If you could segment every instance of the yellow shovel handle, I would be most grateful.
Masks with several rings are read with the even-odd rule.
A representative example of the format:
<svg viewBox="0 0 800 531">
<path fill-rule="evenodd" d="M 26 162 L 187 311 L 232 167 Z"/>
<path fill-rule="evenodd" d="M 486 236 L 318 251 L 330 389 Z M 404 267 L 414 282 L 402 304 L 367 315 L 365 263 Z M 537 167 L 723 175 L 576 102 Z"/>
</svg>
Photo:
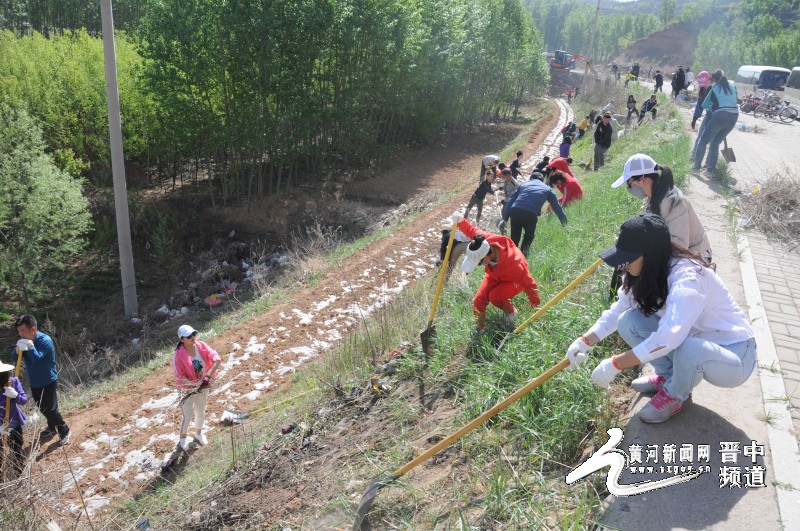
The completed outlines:
<svg viewBox="0 0 800 531">
<path fill-rule="evenodd" d="M 603 259 L 598 259 L 586 270 L 563 289 L 555 296 L 526 320 L 517 327 L 514 331 L 515 334 L 519 333 L 529 326 L 533 322 L 538 319 L 548 311 L 551 307 L 565 296 L 588 277 L 592 273 L 603 264 Z"/>
<path fill-rule="evenodd" d="M 545 372 L 522 387 L 472 421 L 427 450 L 394 472 L 395 476 L 400 477 L 457 441 L 470 432 L 518 400 L 562 370 L 569 366 L 569 359 L 565 357 Z"/>
<path fill-rule="evenodd" d="M 433 303 L 429 317 L 428 326 L 429 329 L 433 321 L 437 306 L 444 282 L 445 274 L 449 264 L 449 260 L 457 228 L 457 223 L 454 222 L 452 226 L 445 256 L 443 262 Z"/>
</svg>

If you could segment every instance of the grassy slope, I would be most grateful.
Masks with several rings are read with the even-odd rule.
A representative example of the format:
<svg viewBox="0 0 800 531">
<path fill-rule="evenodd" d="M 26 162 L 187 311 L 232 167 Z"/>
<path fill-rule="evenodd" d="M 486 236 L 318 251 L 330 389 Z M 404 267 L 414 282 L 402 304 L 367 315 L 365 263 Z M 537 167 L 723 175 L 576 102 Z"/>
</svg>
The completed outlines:
<svg viewBox="0 0 800 531">
<path fill-rule="evenodd" d="M 590 523 L 600 504 L 592 482 L 566 487 L 562 477 L 589 444 L 606 441 L 605 429 L 617 421 L 604 394 L 591 384 L 588 369 L 560 374 L 457 444 L 438 467 L 450 466 L 447 473 L 431 479 L 419 469 L 378 497 L 372 517 L 388 526 L 422 528 L 476 525 L 485 528 L 568 528 L 578 521 L 581 528 Z M 417 346 L 401 361 L 398 374 L 391 383 L 399 389 L 418 380 L 433 389 L 449 389 L 458 412 L 443 422 L 458 427 L 561 359 L 571 339 L 583 332 L 607 305 L 608 268 L 602 268 L 531 328 L 507 343 L 502 352 L 496 353 L 489 337 L 477 345 L 468 345 L 472 327 L 471 300 L 482 276 L 473 273 L 467 285 L 451 282 L 443 295 L 437 315 L 438 345 L 427 365 Z M 153 523 L 174 524 L 198 506 L 197 498 L 186 494 L 211 490 L 229 474 L 231 463 L 241 466 L 264 439 L 262 427 L 274 433 L 274 427 L 290 419 L 304 418 L 313 424 L 320 404 L 331 402 L 330 387 L 336 383 L 361 382 L 372 373 L 381 354 L 404 340 L 415 340 L 432 296 L 431 283 L 423 282 L 407 292 L 338 349 L 299 375 L 293 393 L 320 388 L 311 395 L 253 419 L 235 457 L 231 455 L 226 433 L 216 438 L 215 454 L 205 453 L 203 463 L 192 463 L 172 484 L 164 482 L 128 505 L 126 519 L 146 513 Z M 638 202 L 623 190 L 611 190 L 609 185 L 618 176 L 628 155 L 644 151 L 682 177 L 688 170 L 688 138 L 675 112 L 615 142 L 605 167 L 596 173 L 576 172 L 585 190 L 585 199 L 567 208 L 569 223 L 565 231 L 552 216 L 541 220 L 529 261 L 544 302 L 595 261 L 598 252 L 613 242 L 620 224 L 639 209 Z M 398 467 L 430 444 L 414 430 L 424 419 L 424 413 L 404 400 L 380 400 L 372 416 L 382 423 L 381 437 L 358 439 L 358 450 L 343 458 L 337 472 L 341 495 L 326 502 L 329 511 L 352 513 L 354 500 L 344 490 L 350 479 L 366 480 Z M 622 348 L 618 340 L 606 340 L 593 352 L 595 361 Z M 585 140 L 572 148 L 575 160 L 589 159 L 589 142 Z M 531 314 L 523 295 L 516 300 L 523 318 Z M 499 326 L 499 312 L 490 313 L 490 326 Z M 286 523 L 307 522 L 307 515 L 299 515 Z"/>
</svg>

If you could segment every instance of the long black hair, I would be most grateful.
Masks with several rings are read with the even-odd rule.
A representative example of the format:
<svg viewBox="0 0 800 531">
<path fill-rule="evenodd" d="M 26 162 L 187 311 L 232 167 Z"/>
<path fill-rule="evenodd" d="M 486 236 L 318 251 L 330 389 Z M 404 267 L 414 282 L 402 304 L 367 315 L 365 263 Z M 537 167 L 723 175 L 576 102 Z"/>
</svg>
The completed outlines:
<svg viewBox="0 0 800 531">
<path fill-rule="evenodd" d="M 644 254 L 644 264 L 640 275 L 636 276 L 626 274 L 623 279 L 623 288 L 626 293 L 632 292 L 634 300 L 641 311 L 648 317 L 664 307 L 668 293 L 668 286 L 667 281 L 670 270 L 670 262 L 671 258 L 682 259 L 688 259 L 702 267 L 715 270 L 715 265 L 696 254 L 683 247 L 670 242 L 670 244 L 661 246 L 657 249 Z"/>
<path fill-rule="evenodd" d="M 721 90 L 727 94 L 733 93 L 729 82 L 723 70 L 718 69 L 712 74 L 711 78 L 716 84 L 720 86 Z"/>
<path fill-rule="evenodd" d="M 664 198 L 674 187 L 674 179 L 673 174 L 670 168 L 665 166 L 657 165 L 655 167 L 656 172 L 644 175 L 644 177 L 648 177 L 653 181 L 652 192 L 647 205 L 647 211 L 657 215 L 661 215 L 661 203 Z"/>
</svg>

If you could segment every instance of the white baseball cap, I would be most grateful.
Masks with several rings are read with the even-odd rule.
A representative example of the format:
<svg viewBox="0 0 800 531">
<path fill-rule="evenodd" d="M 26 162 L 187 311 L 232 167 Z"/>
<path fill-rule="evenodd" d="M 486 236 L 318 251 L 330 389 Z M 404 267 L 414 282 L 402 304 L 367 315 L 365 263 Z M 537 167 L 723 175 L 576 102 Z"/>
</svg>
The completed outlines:
<svg viewBox="0 0 800 531">
<path fill-rule="evenodd" d="M 643 175 L 651 174 L 657 171 L 658 164 L 650 157 L 644 154 L 639 153 L 630 157 L 625 164 L 623 174 L 610 186 L 613 188 L 617 188 L 623 185 L 632 177 Z"/>
<path fill-rule="evenodd" d="M 180 326 L 177 333 L 179 338 L 188 338 L 193 334 L 198 332 L 193 327 L 187 324 L 183 324 L 185 325 Z"/>
<path fill-rule="evenodd" d="M 462 270 L 465 274 L 469 274 L 476 269 L 480 262 L 490 251 L 490 246 L 486 240 L 483 240 L 482 244 L 476 250 L 472 250 L 473 242 L 469 245 L 466 252 L 466 256 L 462 264 Z"/>
<path fill-rule="evenodd" d="M 0 362 L 0 373 L 13 371 L 15 370 L 15 366 L 2 362 Z"/>
</svg>

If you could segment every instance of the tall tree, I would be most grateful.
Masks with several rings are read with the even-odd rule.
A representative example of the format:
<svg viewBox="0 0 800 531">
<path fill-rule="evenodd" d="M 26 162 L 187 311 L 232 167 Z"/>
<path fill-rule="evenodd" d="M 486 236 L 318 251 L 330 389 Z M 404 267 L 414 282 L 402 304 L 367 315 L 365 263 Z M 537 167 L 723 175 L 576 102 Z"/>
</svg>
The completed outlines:
<svg viewBox="0 0 800 531">
<path fill-rule="evenodd" d="M 14 291 L 29 311 L 36 296 L 52 294 L 62 287 L 65 276 L 59 272 L 64 271 L 83 248 L 85 235 L 89 228 L 90 218 L 87 199 L 82 195 L 81 183 L 57 168 L 50 157 L 44 153 L 44 144 L 39 126 L 25 111 L 0 102 L 0 287 Z"/>
</svg>

